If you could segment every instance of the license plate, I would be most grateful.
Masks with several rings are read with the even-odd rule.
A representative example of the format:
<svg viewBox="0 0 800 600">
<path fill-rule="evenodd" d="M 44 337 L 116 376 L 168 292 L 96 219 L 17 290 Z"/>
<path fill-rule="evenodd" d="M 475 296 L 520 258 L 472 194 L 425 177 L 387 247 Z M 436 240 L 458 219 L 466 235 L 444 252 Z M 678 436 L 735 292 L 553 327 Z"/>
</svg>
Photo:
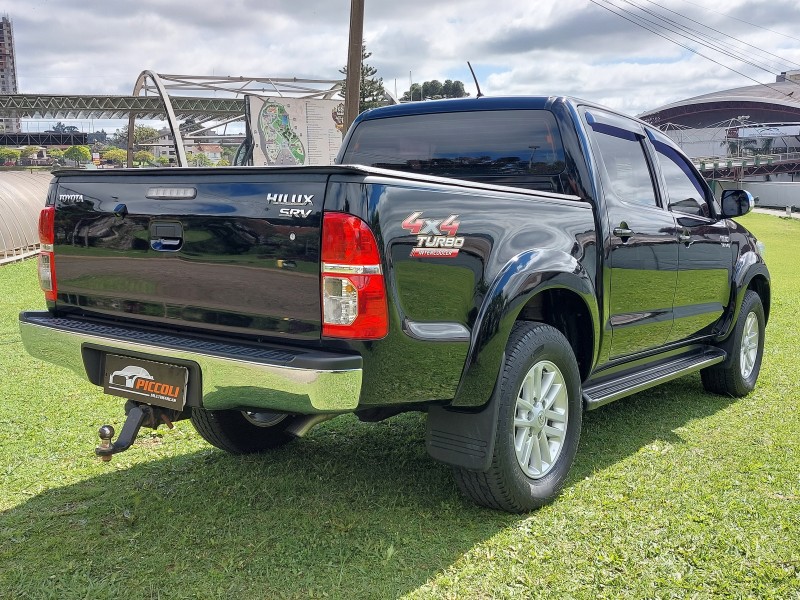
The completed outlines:
<svg viewBox="0 0 800 600">
<path fill-rule="evenodd" d="M 104 391 L 108 394 L 119 396 L 147 404 L 178 410 L 182 410 L 185 404 L 188 371 L 186 367 L 109 354 L 105 357 L 104 382 Z"/>
</svg>

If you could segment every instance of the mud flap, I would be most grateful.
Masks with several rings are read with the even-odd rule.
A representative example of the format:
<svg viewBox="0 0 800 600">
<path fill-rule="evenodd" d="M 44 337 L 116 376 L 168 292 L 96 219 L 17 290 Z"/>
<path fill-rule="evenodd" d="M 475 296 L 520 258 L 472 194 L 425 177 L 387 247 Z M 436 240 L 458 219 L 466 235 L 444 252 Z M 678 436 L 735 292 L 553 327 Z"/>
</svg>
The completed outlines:
<svg viewBox="0 0 800 600">
<path fill-rule="evenodd" d="M 497 386 L 489 402 L 478 412 L 470 412 L 437 406 L 430 408 L 428 412 L 426 436 L 426 448 L 429 455 L 439 462 L 474 471 L 484 472 L 490 469 L 496 436 L 499 404 L 498 393 Z"/>
</svg>

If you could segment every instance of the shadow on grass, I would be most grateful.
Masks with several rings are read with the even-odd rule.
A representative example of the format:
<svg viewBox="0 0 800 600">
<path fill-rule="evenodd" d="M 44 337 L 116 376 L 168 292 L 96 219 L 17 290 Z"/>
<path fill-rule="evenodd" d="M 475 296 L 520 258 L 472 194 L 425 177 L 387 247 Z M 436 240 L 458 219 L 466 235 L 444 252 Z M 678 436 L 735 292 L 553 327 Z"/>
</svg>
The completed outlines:
<svg viewBox="0 0 800 600">
<path fill-rule="evenodd" d="M 106 474 L 43 493 L 0 515 L 0 596 L 11 597 L 191 597 L 214 598 L 238 593 L 242 598 L 320 597 L 393 598 L 419 587 L 476 545 L 524 518 L 540 519 L 539 528 L 547 528 L 546 511 L 525 518 L 477 508 L 460 498 L 447 468 L 428 459 L 424 449 L 424 419 L 418 415 L 406 415 L 376 425 L 358 424 L 346 417 L 317 428 L 308 438 L 265 456 L 233 457 L 211 448 L 114 471 L 125 463 L 117 456 Z M 696 377 L 638 395 L 586 415 L 581 447 L 568 485 L 574 485 L 657 440 L 682 443 L 672 430 L 726 407 L 733 400 L 704 394 Z M 577 509 L 575 496 L 547 510 L 568 513 Z M 149 453 L 148 440 L 157 445 L 159 438 L 144 438 L 135 452 Z M 168 435 L 164 444 L 181 443 Z"/>
</svg>

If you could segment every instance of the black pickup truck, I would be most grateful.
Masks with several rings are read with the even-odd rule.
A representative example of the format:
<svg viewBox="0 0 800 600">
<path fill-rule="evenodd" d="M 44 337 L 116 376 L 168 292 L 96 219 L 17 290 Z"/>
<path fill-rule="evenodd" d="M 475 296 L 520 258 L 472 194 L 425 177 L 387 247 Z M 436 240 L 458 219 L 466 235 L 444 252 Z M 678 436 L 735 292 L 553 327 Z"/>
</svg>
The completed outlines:
<svg viewBox="0 0 800 600">
<path fill-rule="evenodd" d="M 139 428 L 187 418 L 208 442 L 231 453 L 259 452 L 285 444 L 325 420 L 347 412 L 373 422 L 406 411 L 427 412 L 426 446 L 432 458 L 452 465 L 460 489 L 478 504 L 510 511 L 527 511 L 554 499 L 563 485 L 577 449 L 584 411 L 698 370 L 707 391 L 741 397 L 753 389 L 759 373 L 770 302 L 770 279 L 758 241 L 733 219 L 752 209 L 752 196 L 741 190 L 725 191 L 719 201 L 671 139 L 644 123 L 581 100 L 560 97 L 484 98 L 396 105 L 363 113 L 347 133 L 335 167 L 63 171 L 55 175 L 40 221 L 39 275 L 49 310 L 20 314 L 24 345 L 33 356 L 72 369 L 114 396 L 126 398 L 127 420 L 117 441 L 110 427 L 101 428 L 98 454 L 105 458 L 132 445 Z"/>
</svg>

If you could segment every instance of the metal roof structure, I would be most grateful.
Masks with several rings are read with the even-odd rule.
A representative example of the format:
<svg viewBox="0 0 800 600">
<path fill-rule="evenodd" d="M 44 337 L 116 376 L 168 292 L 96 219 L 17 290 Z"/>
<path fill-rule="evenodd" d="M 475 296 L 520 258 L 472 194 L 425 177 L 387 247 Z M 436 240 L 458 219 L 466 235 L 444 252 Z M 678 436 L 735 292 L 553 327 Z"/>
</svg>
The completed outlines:
<svg viewBox="0 0 800 600">
<path fill-rule="evenodd" d="M 745 114 L 750 121 L 758 123 L 800 122 L 800 82 L 794 79 L 786 79 L 774 83 L 749 86 L 715 92 L 675 102 L 641 114 L 639 118 L 655 126 L 662 126 L 667 124 L 678 125 L 698 129 L 710 127 L 719 122 L 738 118 Z"/>
<path fill-rule="evenodd" d="M 49 184 L 52 178 L 49 172 L 11 171 L 13 172 L 0 172 L 0 265 L 35 255 L 39 250 L 38 223 L 39 213 L 44 206 Z"/>
<path fill-rule="evenodd" d="M 20 94 L 0 95 L 0 117 L 23 118 L 106 119 L 129 119 L 129 136 L 133 132 L 136 119 L 153 120 L 166 120 L 171 130 L 179 167 L 187 164 L 179 121 L 192 120 L 196 125 L 210 124 L 198 131 L 207 131 L 215 127 L 245 119 L 245 95 L 274 96 L 290 98 L 331 99 L 341 92 L 342 80 L 335 80 L 265 77 L 233 77 L 160 74 L 145 69 L 138 77 L 131 96 L 45 95 L 26 95 Z M 132 139 L 129 139 L 129 167 L 132 163 Z"/>
<path fill-rule="evenodd" d="M 158 120 L 166 118 L 166 111 L 163 103 L 158 96 L 100 96 L 78 95 L 0 95 L 0 115 L 20 118 L 77 119 L 127 119 L 130 114 L 136 114 L 140 119 Z M 244 114 L 244 100 L 232 98 L 172 97 L 172 101 L 176 117 L 183 120 L 191 118 L 197 120 L 213 118 L 227 118 Z"/>
</svg>

